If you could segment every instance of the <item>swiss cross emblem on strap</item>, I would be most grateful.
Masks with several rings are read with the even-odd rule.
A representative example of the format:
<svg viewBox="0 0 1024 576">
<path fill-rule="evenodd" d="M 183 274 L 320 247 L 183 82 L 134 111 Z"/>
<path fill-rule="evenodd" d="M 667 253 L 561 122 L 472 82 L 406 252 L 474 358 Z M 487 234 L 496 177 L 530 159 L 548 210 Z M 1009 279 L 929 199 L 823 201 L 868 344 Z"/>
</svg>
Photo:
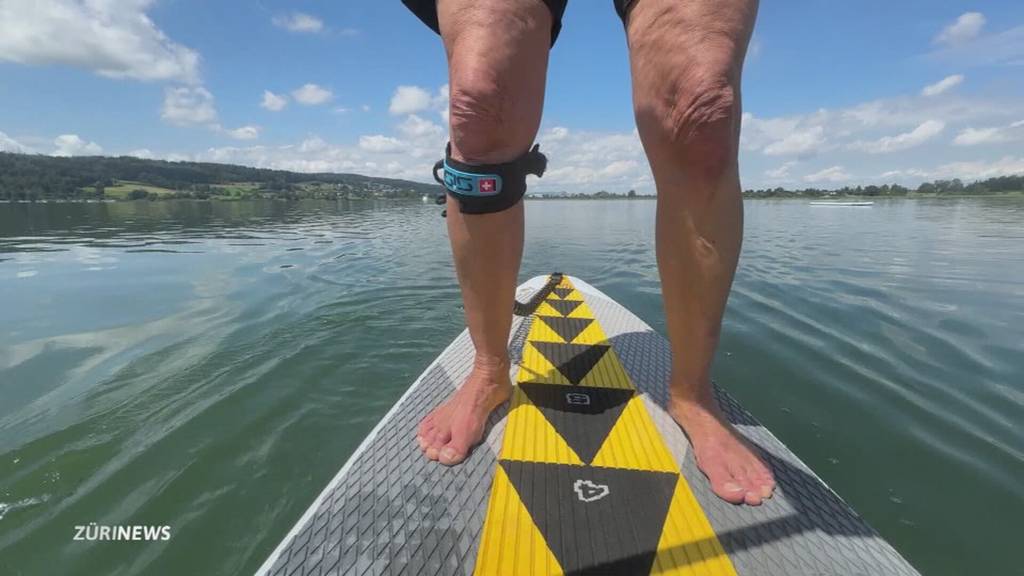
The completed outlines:
<svg viewBox="0 0 1024 576">
<path fill-rule="evenodd" d="M 479 188 L 480 192 L 487 193 L 491 193 L 495 192 L 496 188 L 496 180 L 492 178 L 487 179 L 481 179 L 479 182 Z"/>
</svg>

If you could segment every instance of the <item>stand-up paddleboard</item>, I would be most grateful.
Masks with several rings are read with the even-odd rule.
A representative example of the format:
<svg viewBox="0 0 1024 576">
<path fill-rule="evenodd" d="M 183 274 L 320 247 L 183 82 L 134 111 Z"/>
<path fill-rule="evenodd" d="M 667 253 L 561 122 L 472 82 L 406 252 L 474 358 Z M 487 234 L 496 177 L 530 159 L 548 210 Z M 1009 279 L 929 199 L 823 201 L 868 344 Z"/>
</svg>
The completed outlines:
<svg viewBox="0 0 1024 576">
<path fill-rule="evenodd" d="M 760 449 L 779 483 L 774 497 L 759 507 L 735 506 L 718 499 L 695 464 L 686 437 L 664 410 L 671 357 L 667 342 L 633 314 L 583 281 L 559 275 L 536 277 L 519 287 L 511 337 L 513 398 L 491 416 L 485 440 L 462 465 L 449 468 L 424 459 L 414 437 L 419 421 L 464 381 L 471 368 L 474 347 L 464 331 L 413 384 L 347 462 L 257 572 L 273 576 L 366 574 L 481 575 L 551 574 L 834 575 L 917 575 L 916 571 L 784 445 L 721 390 L 716 389 L 718 401 L 737 428 Z"/>
</svg>

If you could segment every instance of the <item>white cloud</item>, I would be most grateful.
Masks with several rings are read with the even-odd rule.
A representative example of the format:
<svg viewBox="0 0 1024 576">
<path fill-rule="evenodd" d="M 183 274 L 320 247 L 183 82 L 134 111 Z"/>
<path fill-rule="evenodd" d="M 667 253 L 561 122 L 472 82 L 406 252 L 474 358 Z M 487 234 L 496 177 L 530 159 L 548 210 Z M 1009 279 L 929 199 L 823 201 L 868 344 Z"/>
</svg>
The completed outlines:
<svg viewBox="0 0 1024 576">
<path fill-rule="evenodd" d="M 405 121 L 398 125 L 398 130 L 405 136 L 411 138 L 431 137 L 436 138 L 441 138 L 444 134 L 444 129 L 439 125 L 424 119 L 414 114 L 410 114 Z"/>
<path fill-rule="evenodd" d="M 305 139 L 300 145 L 299 150 L 304 153 L 312 153 L 324 150 L 328 148 L 329 144 L 321 138 L 316 136 Z"/>
<path fill-rule="evenodd" d="M 292 32 L 303 33 L 318 33 L 324 30 L 324 24 L 322 20 L 309 14 L 299 12 L 295 12 L 290 14 L 275 16 L 272 20 L 274 25 Z"/>
<path fill-rule="evenodd" d="M 217 121 L 217 115 L 213 95 L 207 90 L 201 86 L 187 87 L 166 88 L 161 117 L 168 122 L 179 126 L 202 125 L 212 125 Z"/>
<path fill-rule="evenodd" d="M 618 160 L 612 162 L 600 169 L 597 176 L 607 178 L 617 178 L 632 173 L 639 167 L 639 163 L 634 160 Z"/>
<path fill-rule="evenodd" d="M 940 44 L 951 46 L 961 45 L 977 37 L 980 33 L 986 22 L 984 15 L 978 12 L 966 12 L 958 17 L 956 21 L 946 27 L 935 37 L 934 42 Z"/>
<path fill-rule="evenodd" d="M 564 127 L 556 126 L 541 133 L 538 139 L 541 151 L 547 155 L 549 160 L 548 169 L 543 178 L 530 180 L 531 190 L 542 192 L 561 191 L 578 192 L 594 192 L 600 190 L 623 192 L 634 189 L 642 193 L 653 193 L 653 183 L 643 150 L 636 130 L 626 133 L 605 133 L 581 131 L 571 131 Z"/>
<path fill-rule="evenodd" d="M 804 155 L 812 152 L 819 148 L 825 143 L 824 130 L 823 126 L 813 126 L 808 129 L 801 131 L 794 131 L 777 141 L 770 144 L 763 149 L 764 154 L 769 155 Z"/>
<path fill-rule="evenodd" d="M 292 96 L 296 102 L 305 105 L 317 105 L 325 103 L 333 97 L 333 93 L 331 91 L 313 83 L 308 83 L 292 92 Z"/>
<path fill-rule="evenodd" d="M 84 140 L 76 134 L 65 134 L 57 137 L 53 142 L 56 147 L 52 155 L 58 156 L 97 155 L 102 154 L 102 147 L 95 143 Z"/>
<path fill-rule="evenodd" d="M 843 166 L 853 182 L 873 182 L 880 173 L 903 170 L 903 184 L 914 185 L 926 176 L 908 170 L 908 166 L 936 165 L 959 160 L 957 150 L 963 151 L 965 139 L 984 135 L 970 134 L 960 139 L 960 146 L 950 146 L 955 135 L 969 128 L 982 129 L 1000 126 L 999 137 L 1008 136 L 1011 141 L 1024 141 L 1024 100 L 1007 93 L 1003 96 L 960 94 L 954 89 L 931 97 L 919 94 L 878 99 L 838 109 L 820 109 L 788 116 L 762 117 L 749 113 L 744 113 L 741 137 L 741 175 L 744 186 L 751 188 L 802 185 L 802 174 L 791 168 L 786 174 L 776 172 L 780 167 L 779 159 L 802 159 L 812 155 L 819 159 L 815 169 L 834 165 Z M 1000 143 L 978 142 L 977 147 L 991 146 L 994 150 L 984 149 L 987 158 L 1006 153 Z M 819 131 L 824 141 L 817 146 L 796 146 L 802 141 L 814 141 L 811 137 Z M 808 149 L 805 154 L 795 154 L 791 157 L 767 154 L 765 148 L 772 152 Z M 1012 125 L 1013 121 L 1022 123 L 1016 129 Z M 874 154 L 858 154 L 867 150 Z"/>
<path fill-rule="evenodd" d="M 406 148 L 406 144 L 400 140 L 395 138 L 382 135 L 364 135 L 359 138 L 359 148 L 372 152 L 379 152 L 390 153 L 402 151 Z"/>
<path fill-rule="evenodd" d="M 230 129 L 225 131 L 230 137 L 239 140 L 252 140 L 258 138 L 261 128 L 253 125 L 247 125 L 234 129 Z"/>
<path fill-rule="evenodd" d="M 540 136 L 540 140 L 548 142 L 555 142 L 563 140 L 569 137 L 570 132 L 568 128 L 560 126 L 556 126 L 551 128 L 545 133 Z"/>
<path fill-rule="evenodd" d="M 399 86 L 392 97 L 389 106 L 389 112 L 393 115 L 400 115 L 420 112 L 428 109 L 431 105 L 432 99 L 430 93 L 426 90 L 417 86 Z"/>
<path fill-rule="evenodd" d="M 745 150 L 758 151 L 770 156 L 788 155 L 809 156 L 828 148 L 828 139 L 825 135 L 827 123 L 833 120 L 833 114 L 823 109 L 811 114 L 785 117 L 761 118 L 749 113 L 744 113 L 742 119 L 741 148 Z"/>
<path fill-rule="evenodd" d="M 959 44 L 942 45 L 936 50 L 928 55 L 929 59 L 940 61 L 949 66 L 963 67 L 980 66 L 1024 66 L 1024 25 L 1020 25 L 993 34 L 982 34 L 970 41 Z"/>
<path fill-rule="evenodd" d="M 1010 123 L 1009 125 L 980 128 L 968 127 L 964 129 L 954 138 L 953 143 L 959 146 L 972 146 L 999 143 L 1024 139 L 1024 120 Z"/>
<path fill-rule="evenodd" d="M 363 104 L 360 109 L 364 112 L 369 112 L 371 111 L 371 107 L 367 104 Z"/>
<path fill-rule="evenodd" d="M 788 161 L 773 169 L 765 170 L 765 176 L 771 179 L 784 179 L 789 177 L 791 168 L 796 165 L 796 161 Z"/>
<path fill-rule="evenodd" d="M 996 143 L 1006 141 L 1008 138 L 1001 128 L 994 127 L 980 129 L 970 128 L 963 129 L 954 139 L 953 144 L 961 146 L 972 146 L 982 144 Z"/>
<path fill-rule="evenodd" d="M 260 105 L 265 109 L 272 111 L 281 111 L 287 106 L 288 100 L 286 95 L 278 95 L 268 90 L 264 90 L 263 97 Z"/>
<path fill-rule="evenodd" d="M 965 76 L 958 74 L 948 76 L 937 82 L 926 86 L 922 89 L 921 94 L 924 96 L 936 96 L 945 92 L 962 83 Z"/>
<path fill-rule="evenodd" d="M 811 174 L 805 175 L 803 179 L 808 183 L 826 182 L 835 183 L 849 180 L 852 176 L 845 171 L 842 166 L 836 165 Z"/>
<path fill-rule="evenodd" d="M 908 149 L 919 145 L 936 136 L 944 130 L 945 122 L 931 119 L 923 122 L 911 131 L 892 136 L 885 136 L 873 141 L 858 141 L 850 144 L 849 148 L 875 154 L 893 152 Z"/>
<path fill-rule="evenodd" d="M 351 108 L 346 107 L 342 106 L 339 106 L 332 109 L 332 112 L 336 114 L 346 114 L 350 112 L 351 112 Z"/>
<path fill-rule="evenodd" d="M 408 85 L 398 86 L 393 94 L 389 104 L 389 114 L 396 115 L 414 114 L 430 110 L 437 112 L 447 124 L 448 120 L 449 85 L 445 84 L 439 87 L 436 93 L 432 95 L 430 91 L 421 87 Z"/>
<path fill-rule="evenodd" d="M 929 180 L 958 178 L 966 182 L 981 180 L 995 177 L 1024 174 L 1024 157 L 1006 156 L 992 161 L 983 160 L 977 161 L 958 161 L 945 163 L 929 170 L 916 169 L 896 170 L 884 173 L 880 177 L 897 177 L 912 176 L 920 180 Z"/>
<path fill-rule="evenodd" d="M 28 153 L 32 151 L 31 148 L 27 147 L 1 131 L 0 132 L 0 152 Z"/>
<path fill-rule="evenodd" d="M 933 178 L 960 178 L 966 181 L 970 181 L 1002 176 L 1017 175 L 1024 174 L 1024 157 L 1005 156 L 997 160 L 991 161 L 961 161 L 942 164 L 929 174 Z"/>
<path fill-rule="evenodd" d="M 146 148 L 140 148 L 132 151 L 126 154 L 128 156 L 145 159 L 151 159 L 155 157 L 154 153 L 150 149 Z"/>
<path fill-rule="evenodd" d="M 29 65 L 62 65 L 85 69 L 106 77 L 145 80 L 169 80 L 195 84 L 199 77 L 199 53 L 169 39 L 145 13 L 155 0 L 5 0 L 0 3 L 0 60 Z"/>
</svg>

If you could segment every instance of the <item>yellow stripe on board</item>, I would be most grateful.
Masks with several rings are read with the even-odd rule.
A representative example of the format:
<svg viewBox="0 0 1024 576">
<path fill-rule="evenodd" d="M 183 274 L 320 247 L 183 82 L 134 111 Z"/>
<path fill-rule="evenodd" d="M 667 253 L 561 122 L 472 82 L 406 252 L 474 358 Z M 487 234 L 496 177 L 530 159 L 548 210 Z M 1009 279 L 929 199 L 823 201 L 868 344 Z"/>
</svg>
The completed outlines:
<svg viewBox="0 0 1024 576">
<path fill-rule="evenodd" d="M 502 467 L 497 465 L 495 472 L 489 504 L 481 538 L 474 574 L 484 576 L 507 576 L 515 574 L 542 575 L 563 574 L 562 568 L 548 547 Z"/>
<path fill-rule="evenodd" d="M 684 478 L 680 476 L 675 489 L 652 569 L 651 574 L 679 576 L 736 576 L 736 572 L 728 556 L 719 541 L 713 529 Z"/>
<path fill-rule="evenodd" d="M 632 517 L 629 512 L 641 494 L 662 494 L 657 504 L 644 504 L 666 515 L 649 573 L 694 576 L 736 576 L 735 569 L 661 435 L 605 333 L 577 289 L 565 275 L 557 287 L 570 290 L 563 299 L 553 292 L 536 308 L 522 354 L 493 481 L 474 571 L 477 575 L 562 574 L 564 569 L 599 568 L 592 558 L 609 552 L 573 547 L 559 536 L 571 530 L 578 533 L 581 545 L 597 530 L 605 537 L 649 519 L 638 510 Z M 595 518 L 601 487 L 591 483 L 583 494 L 575 483 L 602 478 L 607 496 L 603 510 L 625 510 L 622 520 L 593 526 L 580 518 Z M 646 558 L 654 546 L 653 533 L 644 544 L 633 544 L 640 552 L 623 560 Z M 637 486 L 669 486 L 675 486 L 670 499 L 666 491 L 635 492 Z M 547 387 L 529 388 L 531 397 L 518 385 L 528 383 L 559 385 L 557 394 Z M 585 401 L 591 413 L 569 404 Z M 633 392 L 599 392 L 593 388 L 611 388 Z M 628 479 L 617 484 L 609 473 Z M 583 462 L 574 447 L 593 461 Z M 564 319 L 593 319 L 589 324 Z M 573 307 L 569 302 L 581 302 L 568 313 L 559 312 Z M 560 433 L 573 440 L 572 447 Z M 531 395 L 541 406 L 534 405 Z"/>
<path fill-rule="evenodd" d="M 650 418 L 640 396 L 634 396 L 629 402 L 591 463 L 594 466 L 668 472 L 679 472 L 678 465 L 668 449 L 663 439 Z"/>
<path fill-rule="evenodd" d="M 633 389 L 634 387 L 615 353 L 614 349 L 610 349 L 587 375 L 580 382 L 580 386 L 606 387 L 610 388 Z"/>
<path fill-rule="evenodd" d="M 528 341 L 524 344 L 520 367 L 517 378 L 517 382 L 533 382 L 570 385 L 570 382 Z"/>
<path fill-rule="evenodd" d="M 594 318 L 593 314 L 590 310 L 586 303 L 584 302 L 568 315 L 567 317 L 572 318 Z"/>
<path fill-rule="evenodd" d="M 584 464 L 575 453 L 519 387 L 515 387 L 510 410 L 507 419 L 500 459 L 578 465 Z"/>
<path fill-rule="evenodd" d="M 608 340 L 599 323 L 595 320 L 591 324 L 572 340 L 573 343 L 582 344 L 600 344 L 598 343 L 608 344 Z"/>
<path fill-rule="evenodd" d="M 535 311 L 534 314 L 536 316 L 561 316 L 561 313 L 556 310 L 550 305 L 546 302 L 542 302 Z"/>
</svg>

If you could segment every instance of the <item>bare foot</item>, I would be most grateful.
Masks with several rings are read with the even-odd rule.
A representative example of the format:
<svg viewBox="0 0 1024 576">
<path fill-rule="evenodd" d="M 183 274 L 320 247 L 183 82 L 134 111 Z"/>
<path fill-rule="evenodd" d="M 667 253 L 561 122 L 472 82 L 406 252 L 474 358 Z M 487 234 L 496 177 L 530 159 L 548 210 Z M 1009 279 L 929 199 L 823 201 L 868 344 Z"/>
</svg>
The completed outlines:
<svg viewBox="0 0 1024 576">
<path fill-rule="evenodd" d="M 417 435 L 417 440 L 426 457 L 449 466 L 460 463 L 466 458 L 473 447 L 481 441 L 486 422 L 490 413 L 511 395 L 508 360 L 490 360 L 477 357 L 474 368 L 464 384 L 444 403 L 436 408 L 421 421 Z"/>
<path fill-rule="evenodd" d="M 689 438 L 693 448 L 697 465 L 708 479 L 715 494 L 724 500 L 736 504 L 760 505 L 764 499 L 770 498 L 775 487 L 775 481 L 769 468 L 728 421 L 713 398 L 697 400 L 671 393 L 669 411 L 675 421 L 682 427 Z"/>
</svg>

